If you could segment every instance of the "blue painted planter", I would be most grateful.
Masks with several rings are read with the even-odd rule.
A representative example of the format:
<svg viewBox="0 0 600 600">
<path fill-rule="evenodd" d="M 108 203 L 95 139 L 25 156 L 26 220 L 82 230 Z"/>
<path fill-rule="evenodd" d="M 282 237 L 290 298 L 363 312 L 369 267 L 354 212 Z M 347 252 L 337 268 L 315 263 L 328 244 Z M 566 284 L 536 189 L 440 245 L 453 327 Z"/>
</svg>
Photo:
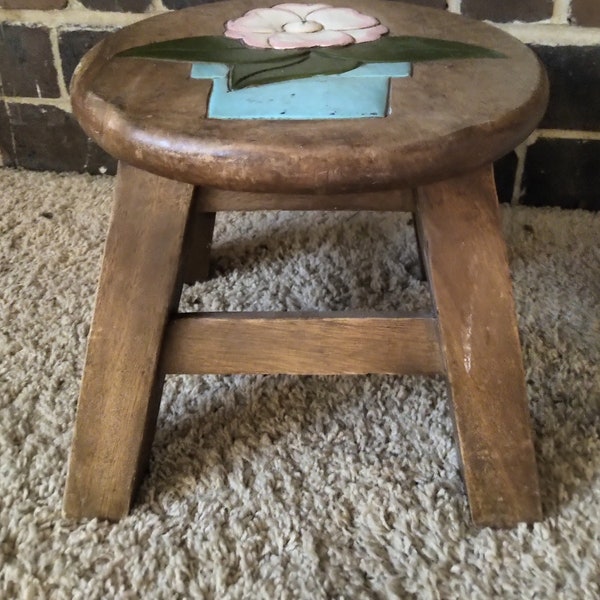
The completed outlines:
<svg viewBox="0 0 600 600">
<path fill-rule="evenodd" d="M 346 73 L 335 75 L 318 76 L 246 88 L 234 91 L 228 89 L 228 65 L 213 63 L 193 63 L 191 74 L 192 79 L 213 79 L 213 86 L 210 96 L 207 117 L 218 119 L 337 119 L 385 117 L 388 112 L 389 86 L 391 77 L 406 77 L 411 75 L 411 63 L 375 63 L 364 65 Z"/>
</svg>

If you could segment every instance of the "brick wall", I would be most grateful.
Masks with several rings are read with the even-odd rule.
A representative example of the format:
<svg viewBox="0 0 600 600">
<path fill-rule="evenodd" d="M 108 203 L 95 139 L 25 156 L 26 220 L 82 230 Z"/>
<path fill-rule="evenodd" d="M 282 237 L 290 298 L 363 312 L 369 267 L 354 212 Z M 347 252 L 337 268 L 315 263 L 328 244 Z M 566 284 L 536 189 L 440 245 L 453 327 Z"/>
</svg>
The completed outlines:
<svg viewBox="0 0 600 600">
<path fill-rule="evenodd" d="M 600 210 L 600 0 L 409 0 L 416 4 L 441 8 L 495 23 L 530 46 L 546 65 L 551 80 L 551 98 L 548 111 L 538 130 L 520 148 L 496 163 L 497 186 L 502 200 L 533 205 L 547 204 Z M 0 0 L 0 164 L 25 168 L 97 173 L 114 172 L 115 162 L 84 135 L 71 115 L 68 94 L 68 82 L 81 55 L 108 32 L 153 14 L 199 4 L 203 0 Z"/>
</svg>

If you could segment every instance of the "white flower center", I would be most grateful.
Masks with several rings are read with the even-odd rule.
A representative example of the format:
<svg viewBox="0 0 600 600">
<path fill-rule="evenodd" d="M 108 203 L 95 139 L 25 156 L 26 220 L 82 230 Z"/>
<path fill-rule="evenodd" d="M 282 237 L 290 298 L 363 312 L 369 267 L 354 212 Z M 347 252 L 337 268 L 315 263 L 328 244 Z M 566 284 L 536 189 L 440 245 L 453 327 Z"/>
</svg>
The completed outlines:
<svg viewBox="0 0 600 600">
<path fill-rule="evenodd" d="M 314 21 L 294 21 L 284 25 L 283 30 L 288 33 L 314 33 L 322 30 L 324 26 L 319 23 Z"/>
</svg>

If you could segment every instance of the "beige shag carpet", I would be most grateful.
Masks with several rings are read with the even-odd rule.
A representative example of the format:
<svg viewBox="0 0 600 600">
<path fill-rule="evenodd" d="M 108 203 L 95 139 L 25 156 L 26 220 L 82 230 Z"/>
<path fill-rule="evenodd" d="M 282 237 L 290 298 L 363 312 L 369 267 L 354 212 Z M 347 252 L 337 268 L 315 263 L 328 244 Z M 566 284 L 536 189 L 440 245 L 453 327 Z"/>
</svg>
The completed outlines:
<svg viewBox="0 0 600 600">
<path fill-rule="evenodd" d="M 600 215 L 586 212 L 504 207 L 502 211 L 515 287 L 546 516 L 542 523 L 501 531 L 471 527 L 453 445 L 443 381 L 416 377 L 288 377 L 284 376 L 172 377 L 166 385 L 149 475 L 131 515 L 115 525 L 97 521 L 73 522 L 61 518 L 61 501 L 83 355 L 110 206 L 112 178 L 38 173 L 0 169 L 0 597 L 7 599 L 261 598 L 598 599 L 600 588 Z M 228 215 L 218 219 L 214 252 L 216 274 L 212 281 L 186 289 L 183 302 L 186 309 L 412 309 L 428 305 L 427 289 L 421 280 L 409 215 L 358 213 L 261 213 Z"/>
</svg>

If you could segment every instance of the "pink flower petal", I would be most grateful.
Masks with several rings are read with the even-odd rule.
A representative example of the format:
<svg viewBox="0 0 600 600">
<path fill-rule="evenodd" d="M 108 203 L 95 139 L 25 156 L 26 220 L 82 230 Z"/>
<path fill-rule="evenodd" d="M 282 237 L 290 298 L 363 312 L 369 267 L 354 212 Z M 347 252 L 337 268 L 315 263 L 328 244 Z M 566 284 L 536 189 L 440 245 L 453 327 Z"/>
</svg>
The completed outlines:
<svg viewBox="0 0 600 600">
<path fill-rule="evenodd" d="M 290 11 L 298 16 L 303 19 L 311 12 L 324 8 L 330 8 L 330 5 L 324 4 L 311 4 L 289 3 L 285 3 L 283 4 L 279 4 L 273 7 L 274 9 L 278 9 Z"/>
<path fill-rule="evenodd" d="M 264 9 L 259 8 L 251 10 L 241 17 L 237 19 L 228 21 L 226 25 L 227 30 L 243 32 L 264 33 L 272 33 L 282 31 L 284 24 L 302 19 L 288 11 L 268 8 Z"/>
<path fill-rule="evenodd" d="M 261 33 L 226 31 L 224 35 L 229 38 L 236 39 L 240 39 L 248 46 L 255 48 L 269 48 L 271 47 L 268 40 L 271 33 Z"/>
<path fill-rule="evenodd" d="M 310 48 L 315 47 L 341 46 L 353 43 L 353 38 L 345 33 L 334 31 L 320 30 L 322 31 L 311 33 L 277 33 L 269 37 L 269 43 L 272 48 L 279 49 Z"/>
<path fill-rule="evenodd" d="M 380 24 L 378 20 L 371 16 L 363 14 L 351 8 L 323 8 L 310 13 L 309 18 L 322 24 L 325 29 L 341 31 L 360 29 Z"/>
<path fill-rule="evenodd" d="M 388 28 L 382 25 L 378 25 L 362 29 L 350 30 L 346 30 L 343 32 L 353 37 L 356 43 L 360 43 L 374 41 L 378 39 L 389 31 Z"/>
<path fill-rule="evenodd" d="M 229 29 L 228 29 L 224 32 L 224 36 L 233 39 L 239 39 L 243 38 L 244 34 L 244 33 L 236 31 Z M 267 36 L 270 34 L 266 34 Z"/>
</svg>

